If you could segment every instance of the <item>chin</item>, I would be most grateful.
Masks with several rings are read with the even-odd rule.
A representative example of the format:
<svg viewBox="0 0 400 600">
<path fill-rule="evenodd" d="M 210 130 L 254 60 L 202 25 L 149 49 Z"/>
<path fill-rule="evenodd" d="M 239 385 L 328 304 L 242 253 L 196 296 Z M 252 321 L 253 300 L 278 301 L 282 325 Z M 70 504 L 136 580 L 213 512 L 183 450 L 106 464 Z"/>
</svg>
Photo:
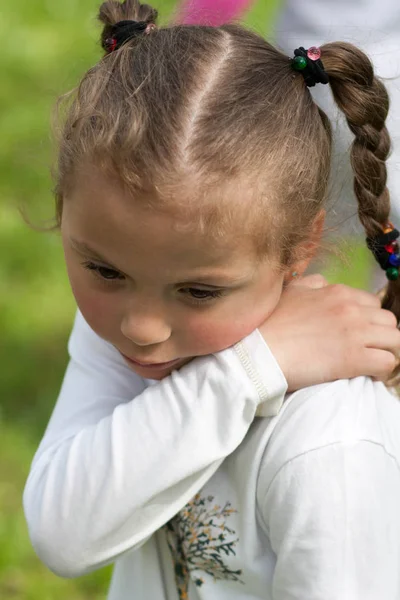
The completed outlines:
<svg viewBox="0 0 400 600">
<path fill-rule="evenodd" d="M 172 373 L 172 369 L 171 371 L 165 374 L 155 375 L 144 377 L 147 379 L 151 380 L 160 381 L 167 377 L 168 376 Z"/>
</svg>

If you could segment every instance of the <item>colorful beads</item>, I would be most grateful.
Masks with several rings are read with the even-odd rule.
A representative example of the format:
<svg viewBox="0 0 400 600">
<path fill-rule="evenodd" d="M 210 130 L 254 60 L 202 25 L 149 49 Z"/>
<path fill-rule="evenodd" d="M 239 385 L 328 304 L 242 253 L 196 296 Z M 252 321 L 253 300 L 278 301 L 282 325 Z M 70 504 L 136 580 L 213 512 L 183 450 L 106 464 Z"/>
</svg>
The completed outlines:
<svg viewBox="0 0 400 600">
<path fill-rule="evenodd" d="M 391 281 L 395 281 L 399 278 L 400 268 L 400 246 L 399 242 L 400 236 L 400 231 L 389 221 L 380 225 L 381 232 L 367 237 L 366 242 L 374 257 L 382 269 L 386 271 L 387 278 Z"/>
<path fill-rule="evenodd" d="M 389 253 L 392 254 L 396 252 L 397 248 L 397 242 L 395 241 L 384 246 L 385 250 Z"/>
<path fill-rule="evenodd" d="M 386 275 L 389 281 L 396 281 L 399 277 L 400 258 L 399 247 L 397 240 L 395 240 L 384 246 L 385 250 L 389 253 L 388 262 L 389 266 L 386 270 Z M 386 234 L 391 233 L 394 229 L 393 223 L 387 223 L 383 228 L 383 233 Z"/>
<path fill-rule="evenodd" d="M 398 268 L 394 267 L 389 267 L 386 271 L 386 275 L 388 279 L 388 280 L 393 281 L 397 280 L 399 276 L 399 272 Z"/>
<path fill-rule="evenodd" d="M 144 33 L 147 35 L 148 35 L 153 31 L 157 29 L 157 26 L 153 23 L 149 23 L 146 28 Z"/>
<path fill-rule="evenodd" d="M 307 49 L 307 56 L 310 60 L 315 61 L 320 59 L 321 57 L 321 52 L 320 48 L 316 47 L 317 46 L 313 46 Z"/>
<path fill-rule="evenodd" d="M 388 265 L 390 265 L 386 270 L 386 275 L 389 281 L 396 281 L 399 277 L 400 258 L 399 247 L 397 240 L 395 240 L 384 246 L 384 248 L 389 255 L 388 260 Z M 390 233 L 395 229 L 391 222 L 382 227 L 384 235 Z"/>
<path fill-rule="evenodd" d="M 295 56 L 292 60 L 292 66 L 295 70 L 300 71 L 306 68 L 307 64 L 307 59 L 303 56 Z"/>
<path fill-rule="evenodd" d="M 115 38 L 108 38 L 105 40 L 105 44 L 107 48 L 109 53 L 113 52 L 116 48 L 117 44 L 117 39 Z"/>
<path fill-rule="evenodd" d="M 400 266 L 400 254 L 396 253 L 389 255 L 389 263 L 391 266 L 398 267 Z"/>
</svg>

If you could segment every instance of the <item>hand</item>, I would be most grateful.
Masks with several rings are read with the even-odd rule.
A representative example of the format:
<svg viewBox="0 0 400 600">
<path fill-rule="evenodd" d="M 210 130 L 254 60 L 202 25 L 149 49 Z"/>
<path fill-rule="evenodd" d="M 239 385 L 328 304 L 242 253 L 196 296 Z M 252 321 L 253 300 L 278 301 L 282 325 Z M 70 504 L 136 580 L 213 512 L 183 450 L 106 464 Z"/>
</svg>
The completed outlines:
<svg viewBox="0 0 400 600">
<path fill-rule="evenodd" d="M 381 308 L 379 298 L 367 292 L 339 284 L 329 285 L 321 275 L 310 275 L 290 284 L 283 293 L 280 302 L 275 310 L 259 329 L 278 362 L 288 382 L 289 391 L 320 383 L 364 375 L 383 380 L 388 378 L 398 362 L 395 355 L 400 352 L 400 334 L 394 314 Z"/>
</svg>

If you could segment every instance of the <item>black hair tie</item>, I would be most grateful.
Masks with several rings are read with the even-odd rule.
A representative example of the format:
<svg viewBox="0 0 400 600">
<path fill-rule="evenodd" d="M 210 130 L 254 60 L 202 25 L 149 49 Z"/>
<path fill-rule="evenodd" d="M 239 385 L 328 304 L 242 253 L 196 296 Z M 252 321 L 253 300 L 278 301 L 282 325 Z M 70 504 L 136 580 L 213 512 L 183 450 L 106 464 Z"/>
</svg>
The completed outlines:
<svg viewBox="0 0 400 600">
<path fill-rule="evenodd" d="M 324 68 L 321 58 L 321 49 L 315 46 L 313 46 L 306 50 L 303 46 L 294 50 L 294 58 L 290 59 L 292 68 L 303 75 L 305 82 L 308 87 L 313 87 L 316 83 L 329 84 L 329 77 Z"/>
<path fill-rule="evenodd" d="M 399 232 L 391 222 L 382 227 L 382 233 L 379 234 L 373 237 L 369 237 L 365 240 L 369 249 L 370 249 L 381 268 L 386 271 L 386 275 L 389 280 L 397 280 L 399 277 L 400 257 L 398 244 L 396 240 L 399 238 Z"/>
<path fill-rule="evenodd" d="M 131 39 L 147 34 L 156 29 L 156 25 L 153 23 L 148 23 L 144 21 L 122 20 L 111 26 L 109 31 L 110 35 L 103 43 L 102 45 L 108 54 L 120 48 L 125 43 Z"/>
</svg>

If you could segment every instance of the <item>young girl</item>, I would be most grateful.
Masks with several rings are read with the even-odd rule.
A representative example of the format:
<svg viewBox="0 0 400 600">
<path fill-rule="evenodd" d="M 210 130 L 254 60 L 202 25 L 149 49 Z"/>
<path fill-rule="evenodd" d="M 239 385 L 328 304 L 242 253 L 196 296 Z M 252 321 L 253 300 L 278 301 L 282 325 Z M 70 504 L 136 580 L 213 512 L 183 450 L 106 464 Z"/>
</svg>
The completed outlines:
<svg viewBox="0 0 400 600">
<path fill-rule="evenodd" d="M 323 203 L 329 171 L 331 140 L 329 122 L 311 99 L 307 86 L 328 80 L 355 136 L 353 159 L 356 191 L 369 245 L 391 279 L 383 304 L 397 313 L 397 231 L 389 222 L 389 198 L 385 183 L 385 159 L 390 145 L 384 124 L 388 99 L 367 58 L 352 45 L 332 44 L 319 49 L 298 49 L 290 60 L 256 35 L 236 26 L 211 27 L 181 26 L 156 29 L 154 9 L 130 0 L 122 4 L 110 0 L 101 6 L 103 60 L 86 74 L 68 113 L 60 144 L 57 207 L 70 282 L 80 309 L 69 344 L 71 359 L 55 410 L 33 462 L 23 498 L 33 546 L 52 571 L 69 578 L 116 561 L 109 598 L 142 600 L 231 598 L 278 599 L 398 598 L 400 549 L 400 405 L 382 383 L 372 380 L 391 373 L 400 344 L 396 317 L 367 293 L 336 286 L 308 288 L 286 284 L 304 271 L 315 250 L 323 224 Z M 339 376 L 349 378 L 364 373 L 371 376 L 325 383 Z"/>
</svg>

